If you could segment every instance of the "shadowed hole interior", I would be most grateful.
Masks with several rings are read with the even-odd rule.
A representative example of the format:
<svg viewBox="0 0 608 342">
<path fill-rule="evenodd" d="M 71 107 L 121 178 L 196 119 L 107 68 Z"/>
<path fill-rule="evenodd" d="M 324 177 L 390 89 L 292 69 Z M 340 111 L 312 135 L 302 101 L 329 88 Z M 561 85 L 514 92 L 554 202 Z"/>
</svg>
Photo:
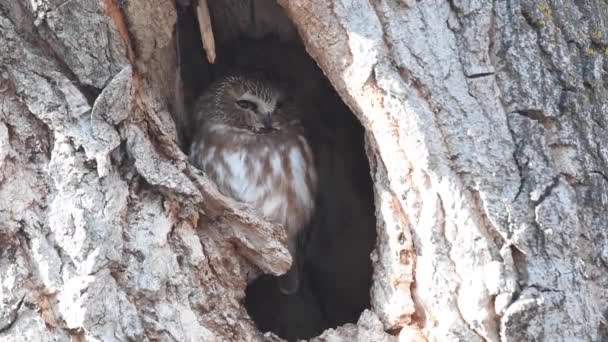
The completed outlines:
<svg viewBox="0 0 608 342">
<path fill-rule="evenodd" d="M 326 329 L 349 323 L 355 323 L 363 310 L 369 307 L 372 270 L 370 255 L 376 239 L 373 192 L 368 161 L 364 151 L 364 130 L 354 115 L 342 101 L 316 64 L 308 55 L 298 37 L 288 39 L 281 33 L 266 32 L 262 35 L 238 31 L 244 26 L 237 15 L 226 15 L 225 6 L 233 5 L 239 1 L 209 0 L 214 33 L 217 38 L 217 58 L 215 64 L 209 64 L 205 59 L 195 12 L 190 6 L 178 7 L 178 40 L 185 106 L 190 109 L 197 96 L 211 82 L 226 72 L 236 68 L 262 70 L 277 76 L 295 96 L 301 97 L 306 106 L 306 115 L 302 118 L 315 156 L 320 183 L 315 215 L 306 232 L 303 278 L 298 293 L 291 295 L 282 294 L 271 276 L 262 276 L 248 286 L 244 305 L 258 328 L 263 332 L 270 331 L 287 340 L 314 337 Z M 263 11 L 250 16 L 251 20 L 268 23 L 273 21 L 288 22 L 284 14 L 266 17 Z M 262 8 L 275 5 L 269 0 L 259 0 Z M 186 131 L 183 145 L 187 148 L 190 134 Z M 251 12 L 256 9 L 251 7 L 243 10 Z"/>
</svg>

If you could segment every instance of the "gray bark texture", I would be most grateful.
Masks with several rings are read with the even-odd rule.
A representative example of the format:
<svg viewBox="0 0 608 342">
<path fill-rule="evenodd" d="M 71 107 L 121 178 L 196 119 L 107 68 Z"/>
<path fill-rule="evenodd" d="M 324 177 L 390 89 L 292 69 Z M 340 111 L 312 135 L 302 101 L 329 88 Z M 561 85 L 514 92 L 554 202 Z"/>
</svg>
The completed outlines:
<svg viewBox="0 0 608 342">
<path fill-rule="evenodd" d="M 310 54 L 363 125 L 374 186 L 378 239 L 372 257 L 374 272 L 370 308 L 354 323 L 328 330 L 311 341 L 603 341 L 607 340 L 608 282 L 608 3 L 600 0 L 278 0 Z M 171 113 L 176 107 L 175 0 L 0 0 L 0 341 L 280 341 L 275 335 L 259 333 L 243 306 L 245 284 L 260 272 L 279 275 L 291 265 L 282 229 L 259 218 L 229 198 L 223 197 L 203 174 L 190 165 L 176 142 L 176 127 Z"/>
</svg>

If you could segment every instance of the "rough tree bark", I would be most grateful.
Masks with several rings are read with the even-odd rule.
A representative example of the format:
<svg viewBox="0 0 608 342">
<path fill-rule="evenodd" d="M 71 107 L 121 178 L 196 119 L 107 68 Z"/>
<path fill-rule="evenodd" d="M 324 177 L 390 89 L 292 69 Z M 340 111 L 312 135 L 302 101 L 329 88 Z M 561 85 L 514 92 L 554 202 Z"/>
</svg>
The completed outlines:
<svg viewBox="0 0 608 342">
<path fill-rule="evenodd" d="M 608 3 L 597 0 L 391 1 L 319 0 L 279 0 L 311 54 L 366 129 L 366 144 L 374 181 L 378 239 L 372 258 L 375 268 L 371 307 L 358 322 L 325 332 L 317 341 L 388 341 L 401 340 L 498 341 L 599 341 L 608 336 L 605 313 L 608 308 L 608 75 Z M 257 331 L 241 305 L 245 284 L 256 268 L 275 275 L 285 271 L 290 261 L 281 229 L 260 220 L 217 192 L 207 179 L 190 165 L 176 143 L 176 129 L 171 117 L 175 71 L 175 3 L 170 0 L 65 0 L 0 1 L 0 341 L 124 341 L 129 340 L 194 341 L 276 340 Z"/>
</svg>

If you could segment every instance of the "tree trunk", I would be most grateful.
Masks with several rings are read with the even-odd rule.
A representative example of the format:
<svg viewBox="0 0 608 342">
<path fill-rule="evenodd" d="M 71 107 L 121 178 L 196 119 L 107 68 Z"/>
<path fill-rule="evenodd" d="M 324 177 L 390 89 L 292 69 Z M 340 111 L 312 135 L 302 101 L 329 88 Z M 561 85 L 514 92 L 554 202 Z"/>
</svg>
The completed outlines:
<svg viewBox="0 0 608 342">
<path fill-rule="evenodd" d="M 314 341 L 527 341 L 599 341 L 608 338 L 608 96 L 608 2 L 571 0 L 417 1 L 279 0 L 310 54 L 362 124 L 374 187 L 378 237 L 372 257 L 374 268 L 370 310 L 365 311 L 357 322 L 326 331 Z M 189 164 L 177 141 L 177 131 L 171 112 L 179 111 L 175 25 L 177 18 L 175 1 L 165 0 L 0 1 L 0 341 L 249 341 L 280 340 L 275 335 L 258 332 L 243 306 L 246 284 L 260 272 L 277 275 L 286 271 L 291 261 L 282 229 L 263 220 L 217 192 L 211 181 Z"/>
</svg>

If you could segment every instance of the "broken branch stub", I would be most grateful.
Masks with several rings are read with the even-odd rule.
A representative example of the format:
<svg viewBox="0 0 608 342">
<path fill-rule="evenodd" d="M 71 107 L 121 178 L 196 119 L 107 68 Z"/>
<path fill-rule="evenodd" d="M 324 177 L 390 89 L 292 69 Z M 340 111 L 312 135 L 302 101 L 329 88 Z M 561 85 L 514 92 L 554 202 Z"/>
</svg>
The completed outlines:
<svg viewBox="0 0 608 342">
<path fill-rule="evenodd" d="M 198 3 L 196 7 L 196 10 L 203 47 L 206 53 L 207 60 L 212 64 L 214 64 L 216 59 L 215 42 L 208 4 L 206 0 L 198 0 Z"/>
</svg>

